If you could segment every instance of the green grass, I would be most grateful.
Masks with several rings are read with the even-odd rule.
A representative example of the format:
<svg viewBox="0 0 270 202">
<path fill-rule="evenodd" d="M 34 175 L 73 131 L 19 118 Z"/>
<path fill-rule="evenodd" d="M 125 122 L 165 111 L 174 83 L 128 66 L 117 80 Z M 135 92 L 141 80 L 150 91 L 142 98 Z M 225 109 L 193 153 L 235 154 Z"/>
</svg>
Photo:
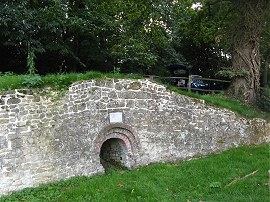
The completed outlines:
<svg viewBox="0 0 270 202">
<path fill-rule="evenodd" d="M 129 78 L 136 79 L 143 78 L 142 76 L 134 75 L 127 75 L 115 73 L 104 73 L 92 71 L 88 71 L 90 72 L 81 73 L 77 73 L 55 74 L 49 74 L 45 76 L 41 76 L 42 82 L 35 85 L 35 81 L 29 86 L 32 87 L 37 87 L 41 88 L 46 87 L 51 87 L 56 90 L 65 90 L 73 83 L 77 81 L 95 79 L 110 78 L 114 78 L 118 79 L 123 78 Z M 28 87 L 30 87 L 25 84 L 25 81 L 28 76 L 26 75 L 18 75 L 10 74 L 11 73 L 7 74 L 0 75 L 0 91 L 19 89 Z"/>
<path fill-rule="evenodd" d="M 168 89 L 193 98 L 205 100 L 206 104 L 213 105 L 219 107 L 228 109 L 246 118 L 252 119 L 253 118 L 261 118 L 266 120 L 270 120 L 270 114 L 262 111 L 256 106 L 248 105 L 242 103 L 236 100 L 234 100 L 225 96 L 221 94 L 209 94 L 203 95 L 182 90 L 179 89 L 173 86 L 168 86 Z"/>
<path fill-rule="evenodd" d="M 4 75 L 0 76 L 0 91 L 6 90 L 19 89 L 23 87 L 22 84 L 24 79 L 23 76 L 19 75 Z"/>
<path fill-rule="evenodd" d="M 145 167 L 141 167 L 131 171 L 115 171 L 105 175 L 90 177 L 76 177 L 68 180 L 46 185 L 42 185 L 36 188 L 28 188 L 5 197 L 0 198 L 0 202 L 15 201 L 31 201 L 35 202 L 42 201 L 73 202 L 94 201 L 113 201 L 117 202 L 126 201 L 173 201 L 178 202 L 195 201 L 220 202 L 218 201 L 233 202 L 268 202 L 270 197 L 268 183 L 268 171 L 270 167 L 269 156 L 269 145 L 251 146 L 245 146 L 237 148 L 218 154 L 211 155 L 205 158 L 171 164 L 156 164 Z"/>
</svg>

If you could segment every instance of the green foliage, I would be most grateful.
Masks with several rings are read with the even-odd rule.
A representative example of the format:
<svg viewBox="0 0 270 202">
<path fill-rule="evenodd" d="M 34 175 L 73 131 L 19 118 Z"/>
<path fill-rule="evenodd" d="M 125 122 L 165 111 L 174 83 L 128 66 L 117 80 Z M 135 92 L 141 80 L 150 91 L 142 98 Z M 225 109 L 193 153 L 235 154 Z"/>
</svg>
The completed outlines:
<svg viewBox="0 0 270 202">
<path fill-rule="evenodd" d="M 264 110 L 266 112 L 270 113 L 270 88 L 268 87 L 269 88 L 264 88 L 262 91 L 261 95 L 258 97 L 257 101 L 257 105 L 258 105 L 260 109 Z"/>
<path fill-rule="evenodd" d="M 114 67 L 113 72 L 113 74 L 120 74 L 121 70 L 121 68 L 119 67 Z"/>
<path fill-rule="evenodd" d="M 241 70 L 236 72 L 236 71 L 231 70 L 227 69 L 228 70 L 221 70 L 216 74 L 219 76 L 225 78 L 232 79 L 238 77 L 242 77 L 247 78 L 249 74 L 250 73 L 245 70 Z"/>
<path fill-rule="evenodd" d="M 213 182 L 210 184 L 210 188 L 221 188 L 222 186 L 221 182 Z"/>
<path fill-rule="evenodd" d="M 35 59 L 36 57 L 33 49 L 29 48 L 28 53 L 27 60 L 28 74 L 31 76 L 35 75 L 36 71 L 35 64 Z"/>
<path fill-rule="evenodd" d="M 160 163 L 144 167 L 140 167 L 132 171 L 115 171 L 102 176 L 86 177 L 76 177 L 58 182 L 40 186 L 36 188 L 28 188 L 18 192 L 0 198 L 0 202 L 14 201 L 12 202 L 23 201 L 72 201 L 76 202 L 93 201 L 173 201 L 261 201 L 268 201 L 269 191 L 268 183 L 269 155 L 269 145 L 260 145 L 251 147 L 245 146 L 227 151 L 219 154 L 215 154 L 205 158 L 171 164 Z M 255 171 L 257 171 L 254 175 L 247 176 Z"/>
<path fill-rule="evenodd" d="M 24 0 L 20 1 L 0 1 L 0 28 L 1 32 L 0 34 L 3 39 L 3 45 L 8 46 L 8 48 L 13 47 L 15 48 L 15 52 L 13 53 L 25 58 L 25 62 L 28 68 L 32 69 L 35 65 L 34 60 L 37 54 L 35 53 L 42 54 L 47 50 L 51 50 L 49 45 L 53 42 L 58 41 L 58 45 L 54 45 L 58 48 L 62 41 L 59 37 L 62 33 L 64 24 L 66 10 L 64 6 L 61 1 L 48 0 L 46 1 L 33 1 Z M 11 59 L 17 62 L 21 62 L 20 59 L 13 58 Z M 62 49 L 65 46 L 61 46 Z"/>
<path fill-rule="evenodd" d="M 145 74 L 153 73 L 154 69 L 163 67 L 173 62 L 179 62 L 179 58 L 181 58 L 181 54 L 177 53 L 173 46 L 172 41 L 171 28 L 169 25 L 173 19 L 172 8 L 174 6 L 171 1 L 161 1 L 159 0 L 154 2 L 144 1 L 131 1 L 124 3 L 118 0 L 112 1 L 112 5 L 106 3 L 108 7 L 113 7 L 118 29 L 118 35 L 114 44 L 112 44 L 110 55 L 117 64 L 125 72 L 129 72 Z M 119 5 L 116 8 L 115 5 Z"/>
<path fill-rule="evenodd" d="M 140 70 L 144 67 L 150 67 L 156 64 L 157 58 L 157 57 L 153 52 L 149 51 L 150 47 L 144 42 L 136 40 L 129 39 L 128 42 L 123 41 L 123 44 L 118 44 L 114 46 L 113 45 L 112 53 L 113 57 L 119 61 L 119 65 L 122 63 L 127 65 L 133 65 L 133 67 L 136 67 L 135 72 L 139 72 L 142 73 L 144 72 Z"/>
<path fill-rule="evenodd" d="M 24 79 L 23 76 L 19 75 L 15 75 L 14 73 L 10 72 L 0 73 L 0 91 L 7 90 L 18 89 L 22 88 L 22 84 Z"/>
<path fill-rule="evenodd" d="M 227 40 L 223 28 L 227 26 L 228 22 L 227 23 L 228 10 L 230 9 L 225 2 L 223 6 L 223 1 L 217 2 L 212 5 L 209 0 L 196 1 L 190 0 L 186 0 L 184 1 L 179 1 L 177 9 L 174 13 L 176 16 L 176 20 L 174 25 L 175 29 L 173 29 L 173 42 L 175 47 L 184 57 L 189 64 L 192 65 L 191 74 L 198 74 L 210 76 L 214 76 L 219 70 L 223 66 L 227 67 L 230 63 L 230 62 L 226 55 L 229 51 L 227 44 Z M 201 7 L 196 9 L 191 7 L 194 3 L 198 3 L 202 5 Z"/>
<path fill-rule="evenodd" d="M 236 77 L 236 73 L 230 70 L 220 70 L 217 74 L 217 75 L 222 77 L 225 78 L 231 79 L 235 77 Z"/>
<path fill-rule="evenodd" d="M 117 78 L 130 78 L 135 79 L 144 78 L 140 75 L 133 75 L 131 74 L 125 75 L 118 73 L 118 71 L 116 68 L 116 72 L 104 74 L 100 72 L 92 71 L 87 72 L 83 73 L 75 73 L 49 74 L 45 76 L 41 76 L 36 74 L 32 75 L 26 74 L 28 75 L 16 75 L 12 73 L 8 72 L 4 74 L 0 74 L 0 90 L 8 90 L 24 88 L 25 87 L 30 88 L 37 87 L 41 88 L 46 87 L 50 87 L 55 90 L 62 91 L 67 90 L 69 86 L 73 83 L 77 81 L 86 80 L 96 79 Z"/>
<path fill-rule="evenodd" d="M 49 0 L 43 1 L 31 0 L 13 1 L 3 0 L 0 4 L 0 49 L 3 57 L 8 56 L 9 60 L 0 65 L 5 71 L 26 72 L 25 67 L 34 66 L 41 74 L 57 72 L 82 72 L 90 70 L 95 70 L 107 72 L 112 71 L 115 66 L 120 67 L 122 72 L 129 72 L 145 74 L 156 74 L 163 75 L 167 73 L 165 66 L 187 62 L 193 66 L 192 72 L 205 75 L 214 75 L 222 66 L 230 66 L 230 61 L 225 53 L 231 53 L 232 45 L 229 36 L 228 28 L 237 16 L 230 1 L 199 0 L 201 1 L 189 0 L 178 1 L 164 0 L 151 1 L 133 0 L 128 1 L 118 0 L 90 0 L 73 0 L 69 1 L 63 0 Z M 267 42 L 269 37 L 269 22 L 265 20 L 265 31 L 262 36 L 262 45 L 261 51 L 264 57 L 264 62 L 269 61 L 269 46 Z M 201 3 L 202 7 L 196 9 L 191 7 L 195 3 Z"/>
<path fill-rule="evenodd" d="M 3 72 L 5 73 L 0 72 L 0 76 L 11 76 L 15 75 L 13 72 L 9 71 L 7 72 Z"/>
<path fill-rule="evenodd" d="M 173 9 L 177 10 L 177 5 L 168 0 L 164 1 L 159 0 L 154 2 L 146 1 L 137 1 L 133 0 L 126 2 L 121 0 L 103 1 L 96 0 L 90 1 L 57 1 L 53 0 L 43 1 L 32 1 L 25 0 L 21 1 L 0 1 L 0 35 L 1 33 L 0 47 L 4 49 L 15 48 L 12 51 L 27 60 L 29 66 L 35 60 L 32 60 L 29 53 L 35 53 L 36 68 L 38 72 L 45 73 L 62 70 L 67 71 L 87 71 L 90 67 L 94 67 L 100 71 L 112 71 L 114 66 L 120 66 L 123 72 L 144 73 L 151 73 L 157 68 L 163 70 L 166 65 L 172 63 L 181 62 L 182 55 L 176 50 L 171 40 L 175 37 L 172 33 L 176 20 Z M 18 58 L 12 58 L 17 62 L 21 62 Z"/>
<path fill-rule="evenodd" d="M 43 83 L 43 81 L 40 75 L 34 74 L 28 74 L 30 75 L 25 75 L 23 78 L 23 80 L 22 85 L 28 88 L 31 88 L 41 86 Z"/>
</svg>

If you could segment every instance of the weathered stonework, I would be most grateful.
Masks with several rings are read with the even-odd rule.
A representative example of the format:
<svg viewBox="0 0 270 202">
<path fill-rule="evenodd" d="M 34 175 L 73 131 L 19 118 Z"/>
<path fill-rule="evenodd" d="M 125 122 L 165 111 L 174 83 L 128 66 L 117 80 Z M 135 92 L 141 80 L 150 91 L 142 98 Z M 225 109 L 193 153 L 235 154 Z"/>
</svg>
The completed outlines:
<svg viewBox="0 0 270 202">
<path fill-rule="evenodd" d="M 164 87 L 148 80 L 128 80 L 108 79 L 106 80 L 95 80 L 78 82 L 72 85 L 64 97 L 57 101 L 53 101 L 32 91 L 26 90 L 18 90 L 2 93 L 0 99 L 0 195 L 44 183 L 81 175 L 90 176 L 94 174 L 104 172 L 100 159 L 101 148 L 105 141 L 109 142 L 111 148 L 104 149 L 103 157 L 119 159 L 129 168 L 156 162 L 174 161 L 224 150 L 244 144 L 258 144 L 270 141 L 270 124 L 261 119 L 248 120 L 238 117 L 231 111 L 208 106 L 202 101 L 194 99 L 169 91 Z M 116 156 L 107 152 L 114 151 Z"/>
</svg>

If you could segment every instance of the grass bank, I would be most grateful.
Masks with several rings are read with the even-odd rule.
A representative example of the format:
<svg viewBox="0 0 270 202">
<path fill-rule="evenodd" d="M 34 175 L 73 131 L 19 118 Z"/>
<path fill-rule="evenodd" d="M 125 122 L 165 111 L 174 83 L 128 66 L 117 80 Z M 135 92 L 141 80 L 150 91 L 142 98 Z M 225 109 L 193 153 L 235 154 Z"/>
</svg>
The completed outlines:
<svg viewBox="0 0 270 202">
<path fill-rule="evenodd" d="M 136 79 L 143 78 L 142 76 L 136 75 L 127 75 L 116 73 L 104 73 L 93 71 L 88 71 L 90 72 L 80 73 L 69 73 L 50 74 L 43 76 L 35 75 L 31 76 L 27 75 L 17 75 L 10 73 L 0 75 L 0 91 L 17 89 L 26 88 L 39 88 L 50 87 L 56 90 L 65 90 L 73 83 L 77 81 L 86 80 L 96 79 L 109 78 L 114 78 L 118 79 L 123 78 L 129 78 Z"/>
<path fill-rule="evenodd" d="M 125 78 L 138 79 L 143 78 L 143 76 L 137 75 L 127 75 L 116 73 L 106 73 L 108 74 L 92 71 L 88 71 L 90 72 L 80 73 L 56 74 L 51 74 L 44 76 L 34 76 L 30 77 L 26 75 L 16 75 L 8 73 L 0 75 L 0 91 L 16 89 L 25 88 L 39 88 L 50 87 L 54 90 L 63 92 L 68 89 L 71 84 L 77 81 L 94 79 L 113 78 L 121 79 Z M 260 118 L 270 120 L 270 114 L 262 112 L 255 106 L 244 105 L 238 101 L 227 98 L 223 96 L 217 95 L 203 95 L 192 93 L 187 92 L 179 89 L 173 86 L 168 86 L 169 89 L 178 93 L 192 97 L 200 99 L 205 100 L 207 104 L 229 109 L 235 112 L 244 117 L 249 118 Z"/>
<path fill-rule="evenodd" d="M 222 153 L 199 159 L 171 164 L 156 164 L 145 167 L 141 167 L 131 171 L 114 171 L 105 175 L 90 177 L 78 177 L 56 183 L 46 185 L 42 185 L 36 188 L 28 188 L 8 196 L 0 198 L 0 202 L 35 201 L 79 202 L 90 201 L 118 202 L 127 201 L 167 201 L 184 202 L 189 201 L 196 202 L 200 201 L 231 202 L 250 201 L 269 202 L 268 171 L 270 165 L 269 158 L 269 145 L 260 145 L 251 147 L 245 146 L 227 151 Z"/>
<path fill-rule="evenodd" d="M 261 118 L 270 121 L 270 114 L 262 111 L 256 106 L 248 105 L 242 103 L 236 100 L 231 99 L 221 94 L 205 94 L 205 95 L 189 92 L 182 90 L 179 89 L 173 86 L 169 86 L 168 88 L 173 91 L 177 92 L 184 95 L 198 99 L 205 100 L 206 104 L 228 109 L 246 118 L 252 119 L 253 118 Z"/>
</svg>

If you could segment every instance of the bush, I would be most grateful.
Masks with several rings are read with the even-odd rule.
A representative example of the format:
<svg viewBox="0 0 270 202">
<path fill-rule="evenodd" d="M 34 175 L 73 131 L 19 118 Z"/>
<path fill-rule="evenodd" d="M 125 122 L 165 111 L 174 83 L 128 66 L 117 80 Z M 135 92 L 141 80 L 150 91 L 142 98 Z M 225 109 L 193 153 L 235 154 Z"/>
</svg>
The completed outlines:
<svg viewBox="0 0 270 202">
<path fill-rule="evenodd" d="M 261 93 L 257 100 L 257 104 L 261 110 L 262 110 L 266 112 L 270 112 L 270 88 L 268 87 L 269 88 L 264 88 Z"/>
<path fill-rule="evenodd" d="M 43 81 L 41 77 L 42 76 L 40 76 L 36 74 L 32 75 L 28 75 L 24 76 L 22 84 L 28 88 L 31 88 L 39 86 L 43 83 Z"/>
</svg>

